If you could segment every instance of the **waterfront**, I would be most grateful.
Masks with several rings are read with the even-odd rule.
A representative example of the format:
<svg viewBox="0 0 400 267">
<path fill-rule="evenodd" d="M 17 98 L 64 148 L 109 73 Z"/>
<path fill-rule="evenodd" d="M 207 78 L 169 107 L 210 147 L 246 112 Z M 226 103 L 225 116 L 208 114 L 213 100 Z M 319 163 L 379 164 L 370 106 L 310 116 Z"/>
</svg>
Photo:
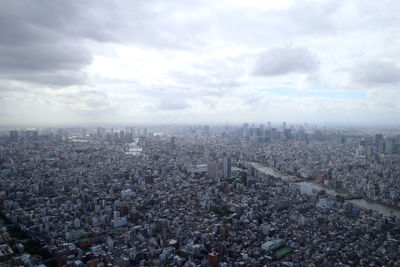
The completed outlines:
<svg viewBox="0 0 400 267">
<path fill-rule="evenodd" d="M 367 200 L 363 199 L 351 199 L 346 201 L 351 203 L 358 207 L 365 209 L 370 209 L 381 213 L 385 216 L 395 216 L 400 217 L 400 210 L 391 207 L 387 205 Z M 285 181 L 295 184 L 300 185 L 300 183 L 296 182 L 292 182 L 297 177 L 292 176 L 282 173 L 275 169 L 254 162 L 250 162 L 251 165 L 259 171 L 264 173 L 275 177 L 280 178 Z M 332 189 L 328 189 L 318 184 L 312 183 L 313 189 L 315 191 L 325 190 L 327 194 L 349 196 L 341 192 L 336 192 L 338 191 Z"/>
<path fill-rule="evenodd" d="M 386 205 L 363 199 L 352 199 L 354 200 L 349 200 L 347 201 L 354 204 L 354 205 L 362 208 L 371 209 L 379 212 L 386 216 L 395 216 L 400 217 L 400 210 L 396 209 L 393 208 Z"/>
<path fill-rule="evenodd" d="M 275 169 L 270 167 L 265 166 L 259 163 L 251 162 L 250 163 L 251 165 L 259 171 L 264 173 L 281 179 L 288 182 L 292 182 L 293 180 L 298 179 L 294 176 L 291 176 L 287 174 L 282 173 Z"/>
</svg>

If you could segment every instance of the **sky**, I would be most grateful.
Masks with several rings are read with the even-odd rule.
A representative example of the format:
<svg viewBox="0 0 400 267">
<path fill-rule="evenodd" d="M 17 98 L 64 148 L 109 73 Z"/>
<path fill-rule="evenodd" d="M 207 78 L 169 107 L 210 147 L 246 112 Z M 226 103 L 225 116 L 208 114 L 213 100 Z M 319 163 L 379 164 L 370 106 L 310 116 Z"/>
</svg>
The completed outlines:
<svg viewBox="0 0 400 267">
<path fill-rule="evenodd" d="M 203 0 L 128 0 L 108 1 L 21 0 L 17 1 L 0 1 L 0 125 L 89 124 L 115 123 L 138 124 L 201 124 L 253 122 L 257 123 L 274 122 L 364 125 L 400 124 L 400 1 L 394 0 L 300 0 Z"/>
</svg>

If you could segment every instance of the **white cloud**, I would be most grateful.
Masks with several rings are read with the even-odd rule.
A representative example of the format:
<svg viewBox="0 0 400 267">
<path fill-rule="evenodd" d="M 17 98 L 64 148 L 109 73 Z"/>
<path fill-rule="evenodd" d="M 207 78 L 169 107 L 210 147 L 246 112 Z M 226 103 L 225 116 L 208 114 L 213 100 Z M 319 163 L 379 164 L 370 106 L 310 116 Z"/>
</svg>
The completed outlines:
<svg viewBox="0 0 400 267">
<path fill-rule="evenodd" d="M 384 85 L 389 85 L 398 84 L 400 80 L 400 67 L 392 61 L 384 60 L 376 60 L 374 61 L 367 61 L 359 62 L 354 68 L 352 73 L 354 81 L 363 85 L 369 86 Z"/>
<path fill-rule="evenodd" d="M 73 122 L 196 122 L 230 122 L 275 120 L 327 122 L 333 119 L 337 122 L 352 123 L 359 121 L 378 123 L 382 120 L 394 123 L 399 122 L 393 114 L 399 115 L 398 97 L 400 77 L 400 2 L 394 0 L 374 1 L 341 0 L 307 1 L 241 1 L 164 1 L 160 0 L 107 2 L 101 1 L 73 2 L 35 1 L 26 0 L 23 5 L 17 1 L 0 2 L 0 106 L 0 124 L 52 122 L 62 121 Z M 303 92 L 345 92 L 354 90 L 365 93 L 367 97 L 352 99 L 309 96 Z M 281 89 L 299 92 L 293 95 L 277 95 L 267 91 Z"/>
<path fill-rule="evenodd" d="M 287 45 L 285 46 L 272 48 L 265 52 L 260 55 L 256 62 L 254 70 L 254 75 L 263 76 L 270 76 L 283 75 L 291 73 L 310 73 L 316 71 L 319 66 L 319 63 L 316 57 L 312 54 L 310 50 L 302 47 L 295 47 Z"/>
</svg>

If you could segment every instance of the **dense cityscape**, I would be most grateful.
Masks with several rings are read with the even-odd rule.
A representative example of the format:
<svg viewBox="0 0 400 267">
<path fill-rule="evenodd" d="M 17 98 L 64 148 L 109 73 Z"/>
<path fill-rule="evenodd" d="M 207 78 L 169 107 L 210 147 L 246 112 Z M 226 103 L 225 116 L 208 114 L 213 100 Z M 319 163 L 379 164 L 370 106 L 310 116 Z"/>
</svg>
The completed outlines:
<svg viewBox="0 0 400 267">
<path fill-rule="evenodd" d="M 306 124 L 302 125 L 273 124 L 269 122 L 264 125 L 246 124 L 240 125 L 154 126 L 75 128 L 46 128 L 3 131 L 0 141 L 0 196 L 1 212 L 0 256 L 1 266 L 255 266 L 400 266 L 400 133 L 398 129 L 332 128 Z"/>
<path fill-rule="evenodd" d="M 347 0 L 94 0 L 73 1 L 57 0 L 1 0 L 0 5 L 0 267 L 307 267 L 400 266 L 400 0 Z"/>
</svg>

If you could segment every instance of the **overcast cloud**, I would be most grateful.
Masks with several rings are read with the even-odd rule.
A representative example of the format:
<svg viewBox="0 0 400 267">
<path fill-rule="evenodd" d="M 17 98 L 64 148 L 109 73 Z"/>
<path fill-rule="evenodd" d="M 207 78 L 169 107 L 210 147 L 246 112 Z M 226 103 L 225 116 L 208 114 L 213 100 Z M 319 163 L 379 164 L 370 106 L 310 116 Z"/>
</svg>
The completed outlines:
<svg viewBox="0 0 400 267">
<path fill-rule="evenodd" d="M 117 1 L 98 0 L 94 1 L 21 0 L 0 2 L 0 113 L 0 124 L 79 123 L 217 123 L 229 121 L 233 123 L 274 121 L 330 123 L 385 123 L 398 124 L 400 115 L 400 15 L 400 2 L 394 0 L 372 1 L 340 0 L 306 1 L 284 0 L 259 0 L 183 1 L 179 0 Z M 355 98 L 355 91 L 361 97 Z"/>
<path fill-rule="evenodd" d="M 284 46 L 282 47 L 275 47 L 261 54 L 257 60 L 255 65 L 254 74 L 261 76 L 268 76 L 283 75 L 291 73 L 308 73 L 316 71 L 319 65 L 319 63 L 315 56 L 307 49 L 300 47 Z"/>
<path fill-rule="evenodd" d="M 358 63 L 353 70 L 353 74 L 355 82 L 362 84 L 360 85 L 375 87 L 373 86 L 386 85 L 397 85 L 400 80 L 400 67 L 392 61 L 388 61 L 377 60 L 373 61 L 366 61 Z"/>
</svg>

